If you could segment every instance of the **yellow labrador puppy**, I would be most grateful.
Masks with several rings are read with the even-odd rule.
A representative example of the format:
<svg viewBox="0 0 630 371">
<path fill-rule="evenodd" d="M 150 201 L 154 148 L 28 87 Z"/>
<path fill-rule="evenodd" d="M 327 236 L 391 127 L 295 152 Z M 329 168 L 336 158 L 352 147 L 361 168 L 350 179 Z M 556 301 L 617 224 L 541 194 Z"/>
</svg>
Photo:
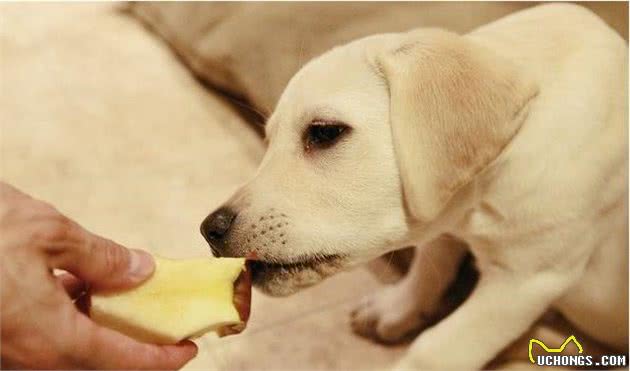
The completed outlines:
<svg viewBox="0 0 630 371">
<path fill-rule="evenodd" d="M 557 309 L 582 330 L 608 345 L 625 348 L 628 340 L 627 108 L 628 50 L 624 41 L 592 13 L 578 6 L 555 4 L 530 9 L 507 17 L 464 36 L 433 29 L 368 37 L 334 49 L 309 63 L 290 81 L 267 125 L 268 150 L 255 177 L 202 223 L 202 232 L 218 255 L 254 257 L 254 283 L 270 295 L 285 295 L 315 283 L 341 269 L 362 263 L 389 251 L 413 244 L 418 247 L 410 273 L 400 282 L 368 298 L 353 314 L 355 330 L 392 341 L 419 327 L 434 310 L 444 289 L 452 282 L 466 246 L 475 257 L 481 277 L 472 295 L 449 316 L 420 335 L 401 362 L 400 368 L 480 369 L 550 307 Z"/>
</svg>

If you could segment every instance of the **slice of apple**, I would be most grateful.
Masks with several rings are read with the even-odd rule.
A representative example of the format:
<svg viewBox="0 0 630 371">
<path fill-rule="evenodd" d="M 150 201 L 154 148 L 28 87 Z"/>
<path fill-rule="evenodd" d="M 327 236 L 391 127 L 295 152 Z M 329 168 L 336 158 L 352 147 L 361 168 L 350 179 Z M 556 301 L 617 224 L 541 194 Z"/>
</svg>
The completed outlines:
<svg viewBox="0 0 630 371">
<path fill-rule="evenodd" d="M 95 322 L 123 333 L 143 342 L 159 344 L 175 344 L 182 340 L 198 337 L 210 331 L 216 331 L 221 335 L 236 333 L 243 330 L 248 319 L 251 293 L 251 275 L 247 269 L 244 258 L 208 258 L 177 260 L 155 257 L 156 268 L 152 276 L 139 286 L 128 291 L 105 294 L 97 292 L 90 297 L 89 315 Z"/>
</svg>

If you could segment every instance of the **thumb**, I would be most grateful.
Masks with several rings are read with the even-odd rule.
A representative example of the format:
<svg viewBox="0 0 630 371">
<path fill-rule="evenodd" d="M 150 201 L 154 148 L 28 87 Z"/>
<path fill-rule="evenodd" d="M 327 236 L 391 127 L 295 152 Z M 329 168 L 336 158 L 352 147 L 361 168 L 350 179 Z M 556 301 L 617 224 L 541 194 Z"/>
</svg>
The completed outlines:
<svg viewBox="0 0 630 371">
<path fill-rule="evenodd" d="M 133 287 L 150 277 L 155 268 L 153 257 L 148 253 L 142 250 L 126 248 L 112 241 L 90 233 L 77 224 L 72 222 L 71 230 L 67 235 L 72 237 L 58 249 L 52 258 L 54 267 L 66 270 L 89 284 L 91 288 L 98 290 L 121 289 Z"/>
</svg>

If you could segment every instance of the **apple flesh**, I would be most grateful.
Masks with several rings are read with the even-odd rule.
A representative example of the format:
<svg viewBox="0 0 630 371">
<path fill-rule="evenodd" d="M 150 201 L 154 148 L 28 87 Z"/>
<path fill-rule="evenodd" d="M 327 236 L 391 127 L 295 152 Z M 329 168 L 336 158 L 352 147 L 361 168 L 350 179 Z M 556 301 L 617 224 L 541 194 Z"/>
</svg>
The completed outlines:
<svg viewBox="0 0 630 371">
<path fill-rule="evenodd" d="M 244 258 L 208 258 L 177 260 L 155 257 L 156 266 L 153 275 L 140 285 L 128 291 L 112 293 L 95 293 L 90 296 L 89 316 L 97 323 L 125 334 L 143 342 L 158 344 L 174 344 L 186 339 L 198 337 L 210 331 L 215 331 L 220 335 L 238 333 L 244 329 L 249 315 L 251 292 L 251 275 L 247 269 Z"/>
</svg>

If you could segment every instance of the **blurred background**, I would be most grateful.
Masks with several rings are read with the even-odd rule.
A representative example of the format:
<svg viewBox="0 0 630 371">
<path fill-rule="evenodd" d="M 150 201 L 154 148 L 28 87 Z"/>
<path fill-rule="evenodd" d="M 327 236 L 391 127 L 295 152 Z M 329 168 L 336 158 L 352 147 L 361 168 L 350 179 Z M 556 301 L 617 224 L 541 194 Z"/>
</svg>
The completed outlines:
<svg viewBox="0 0 630 371">
<path fill-rule="evenodd" d="M 0 177 L 29 194 L 49 202 L 88 229 L 130 247 L 141 248 L 169 257 L 207 256 L 210 252 L 197 229 L 202 219 L 253 174 L 264 152 L 261 128 L 288 80 L 309 59 L 336 45 L 373 33 L 400 31 L 426 26 L 439 26 L 463 33 L 483 24 L 537 3 L 269 3 L 2 3 L 0 7 Z M 199 340 L 200 356 L 188 365 L 187 369 L 384 369 L 404 353 L 406 345 L 385 347 L 354 335 L 347 322 L 350 309 L 363 295 L 377 289 L 383 279 L 396 279 L 385 264 L 378 266 L 378 278 L 363 269 L 343 273 L 289 298 L 275 299 L 254 293 L 252 317 L 248 329 L 241 335 L 219 340 L 210 335 Z M 628 2 L 585 3 L 628 40 Z"/>
</svg>

